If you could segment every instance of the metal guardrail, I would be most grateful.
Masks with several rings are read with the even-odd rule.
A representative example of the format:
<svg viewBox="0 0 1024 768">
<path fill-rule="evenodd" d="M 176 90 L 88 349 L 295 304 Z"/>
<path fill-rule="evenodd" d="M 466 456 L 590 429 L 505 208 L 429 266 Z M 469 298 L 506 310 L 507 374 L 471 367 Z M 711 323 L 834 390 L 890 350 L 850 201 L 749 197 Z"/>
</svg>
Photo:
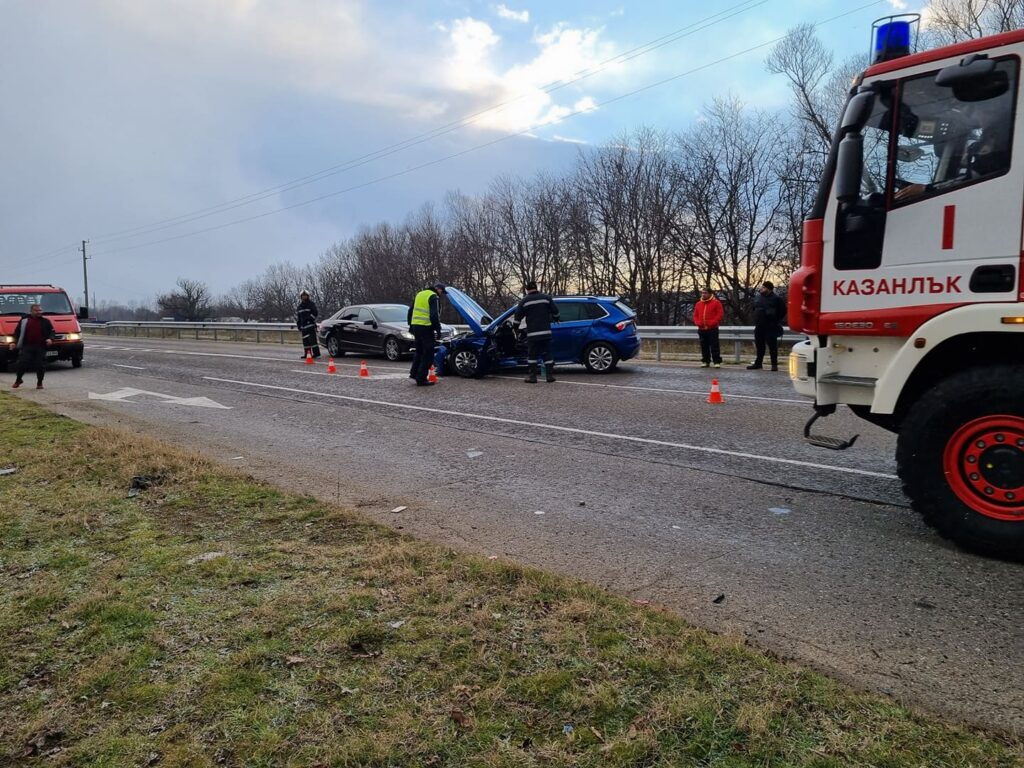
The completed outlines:
<svg viewBox="0 0 1024 768">
<path fill-rule="evenodd" d="M 110 329 L 132 329 L 135 337 L 140 336 L 140 330 L 145 330 L 145 337 L 153 337 L 152 331 L 159 329 L 161 338 L 167 338 L 170 330 L 179 340 L 186 331 L 198 341 L 201 333 L 207 336 L 212 332 L 213 341 L 219 340 L 218 335 L 225 336 L 229 333 L 237 334 L 243 332 L 254 334 L 257 344 L 269 336 L 277 336 L 278 343 L 285 343 L 287 334 L 290 340 L 298 340 L 298 332 L 293 323 L 220 322 L 146 321 L 113 321 L 106 323 L 82 323 L 82 328 L 89 331 L 109 334 Z M 696 326 L 637 326 L 638 334 L 643 341 L 654 341 L 655 360 L 662 361 L 663 341 L 679 341 L 698 342 L 698 335 Z M 724 345 L 731 342 L 734 346 L 734 356 L 736 363 L 742 359 L 743 345 L 753 343 L 754 328 L 749 326 L 722 326 L 720 330 L 720 342 Z M 787 331 L 779 340 L 780 344 L 793 343 L 803 340 L 805 336 Z M 467 330 L 467 326 L 454 326 L 459 331 Z"/>
</svg>

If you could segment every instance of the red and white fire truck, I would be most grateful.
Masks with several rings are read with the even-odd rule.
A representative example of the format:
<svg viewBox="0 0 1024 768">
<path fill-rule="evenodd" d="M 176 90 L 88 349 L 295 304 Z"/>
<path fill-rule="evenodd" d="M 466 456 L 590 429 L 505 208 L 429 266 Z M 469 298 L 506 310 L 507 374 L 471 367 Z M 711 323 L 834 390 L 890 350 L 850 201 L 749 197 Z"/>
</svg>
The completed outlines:
<svg viewBox="0 0 1024 768">
<path fill-rule="evenodd" d="M 909 51 L 913 20 L 891 17 L 875 24 L 875 62 L 855 80 L 812 211 L 804 224 L 801 265 L 789 284 L 789 326 L 810 338 L 794 346 L 788 365 L 797 392 L 815 397 L 815 413 L 804 430 L 808 441 L 828 448 L 845 449 L 854 442 L 811 434 L 813 422 L 845 403 L 860 417 L 897 433 L 897 471 L 913 507 L 943 535 L 974 551 L 1017 560 L 1024 559 L 1024 113 L 1020 97 L 1024 29 L 919 53 Z"/>
</svg>

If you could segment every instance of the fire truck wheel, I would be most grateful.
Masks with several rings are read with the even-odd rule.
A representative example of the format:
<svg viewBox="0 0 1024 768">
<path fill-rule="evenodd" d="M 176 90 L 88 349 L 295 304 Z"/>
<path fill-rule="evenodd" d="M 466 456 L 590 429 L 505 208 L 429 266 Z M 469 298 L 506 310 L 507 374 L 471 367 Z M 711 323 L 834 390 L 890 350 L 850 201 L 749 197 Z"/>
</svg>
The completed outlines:
<svg viewBox="0 0 1024 768">
<path fill-rule="evenodd" d="M 905 490 L 913 505 L 942 535 L 975 552 L 1024 562 L 1024 401 L 1019 390 L 1024 375 L 1024 366 L 1003 365 L 967 370 L 951 376 L 920 397 L 903 420 L 897 443 L 897 468 Z"/>
</svg>

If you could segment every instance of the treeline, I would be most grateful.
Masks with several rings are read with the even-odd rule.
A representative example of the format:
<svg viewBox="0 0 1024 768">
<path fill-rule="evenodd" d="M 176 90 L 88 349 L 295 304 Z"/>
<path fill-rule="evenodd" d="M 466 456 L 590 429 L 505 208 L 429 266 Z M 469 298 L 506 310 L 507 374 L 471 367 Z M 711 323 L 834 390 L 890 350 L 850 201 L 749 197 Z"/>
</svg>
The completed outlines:
<svg viewBox="0 0 1024 768">
<path fill-rule="evenodd" d="M 451 191 L 441 202 L 426 205 L 400 223 L 379 222 L 330 247 L 309 265 L 278 263 L 214 300 L 201 282 L 179 279 L 178 289 L 158 298 L 158 315 L 194 319 L 212 316 L 269 321 L 292 320 L 299 291 L 308 289 L 325 314 L 354 302 L 411 302 L 414 293 L 437 279 L 461 288 L 491 311 L 499 311 L 520 294 L 523 282 L 536 278 L 548 292 L 620 295 L 636 310 L 642 324 L 677 324 L 687 321 L 696 290 L 708 284 L 723 298 L 728 322 L 748 323 L 752 293 L 765 278 L 782 284 L 798 263 L 801 222 L 813 199 L 852 75 L 867 64 L 861 57 L 837 64 L 809 24 L 792 29 L 765 60 L 767 71 L 785 77 L 792 91 L 791 107 L 779 113 L 748 108 L 736 97 L 716 98 L 689 130 L 674 132 L 641 127 L 614 138 L 602 147 L 582 149 L 568 173 L 499 178 L 479 197 Z M 925 47 L 1016 28 L 1024 21 L 1024 0 L 932 0 Z"/>
<path fill-rule="evenodd" d="M 744 108 L 736 99 L 714 101 L 691 131 L 673 134 L 642 128 L 620 136 L 604 147 L 581 150 L 574 168 L 564 175 L 541 173 L 529 178 L 499 178 L 479 197 L 452 192 L 439 204 L 428 204 L 399 224 L 381 222 L 337 243 L 310 265 L 279 264 L 233 288 L 218 304 L 218 313 L 245 319 L 279 320 L 292 318 L 299 290 L 306 289 L 326 313 L 353 302 L 410 302 L 416 292 L 437 279 L 463 289 L 491 311 L 499 311 L 521 293 L 523 283 L 534 278 L 550 293 L 622 295 L 646 324 L 676 324 L 687 320 L 695 291 L 706 284 L 716 287 L 732 320 L 746 321 L 752 288 L 767 278 L 781 282 L 796 265 L 801 218 L 816 184 L 805 130 L 777 115 Z"/>
</svg>

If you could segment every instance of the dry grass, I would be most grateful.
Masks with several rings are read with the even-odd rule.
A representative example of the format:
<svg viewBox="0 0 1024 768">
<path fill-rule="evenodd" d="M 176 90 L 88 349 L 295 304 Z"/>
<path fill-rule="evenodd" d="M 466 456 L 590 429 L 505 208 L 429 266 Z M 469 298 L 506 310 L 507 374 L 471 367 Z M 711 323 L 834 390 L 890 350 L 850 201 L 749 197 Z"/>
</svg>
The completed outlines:
<svg viewBox="0 0 1024 768">
<path fill-rule="evenodd" d="M 928 720 L 881 698 L 858 694 L 825 677 L 774 661 L 739 644 L 691 628 L 669 613 L 630 604 L 589 586 L 501 562 L 471 557 L 419 543 L 313 499 L 289 495 L 147 440 L 72 423 L 7 395 L 0 395 L 0 447 L 17 474 L 0 478 L 0 728 L 0 763 L 82 766 L 175 765 L 316 766 L 1012 766 L 1024 760 L 1022 744 Z M 130 478 L 142 474 L 161 477 L 161 482 L 129 499 Z"/>
</svg>

